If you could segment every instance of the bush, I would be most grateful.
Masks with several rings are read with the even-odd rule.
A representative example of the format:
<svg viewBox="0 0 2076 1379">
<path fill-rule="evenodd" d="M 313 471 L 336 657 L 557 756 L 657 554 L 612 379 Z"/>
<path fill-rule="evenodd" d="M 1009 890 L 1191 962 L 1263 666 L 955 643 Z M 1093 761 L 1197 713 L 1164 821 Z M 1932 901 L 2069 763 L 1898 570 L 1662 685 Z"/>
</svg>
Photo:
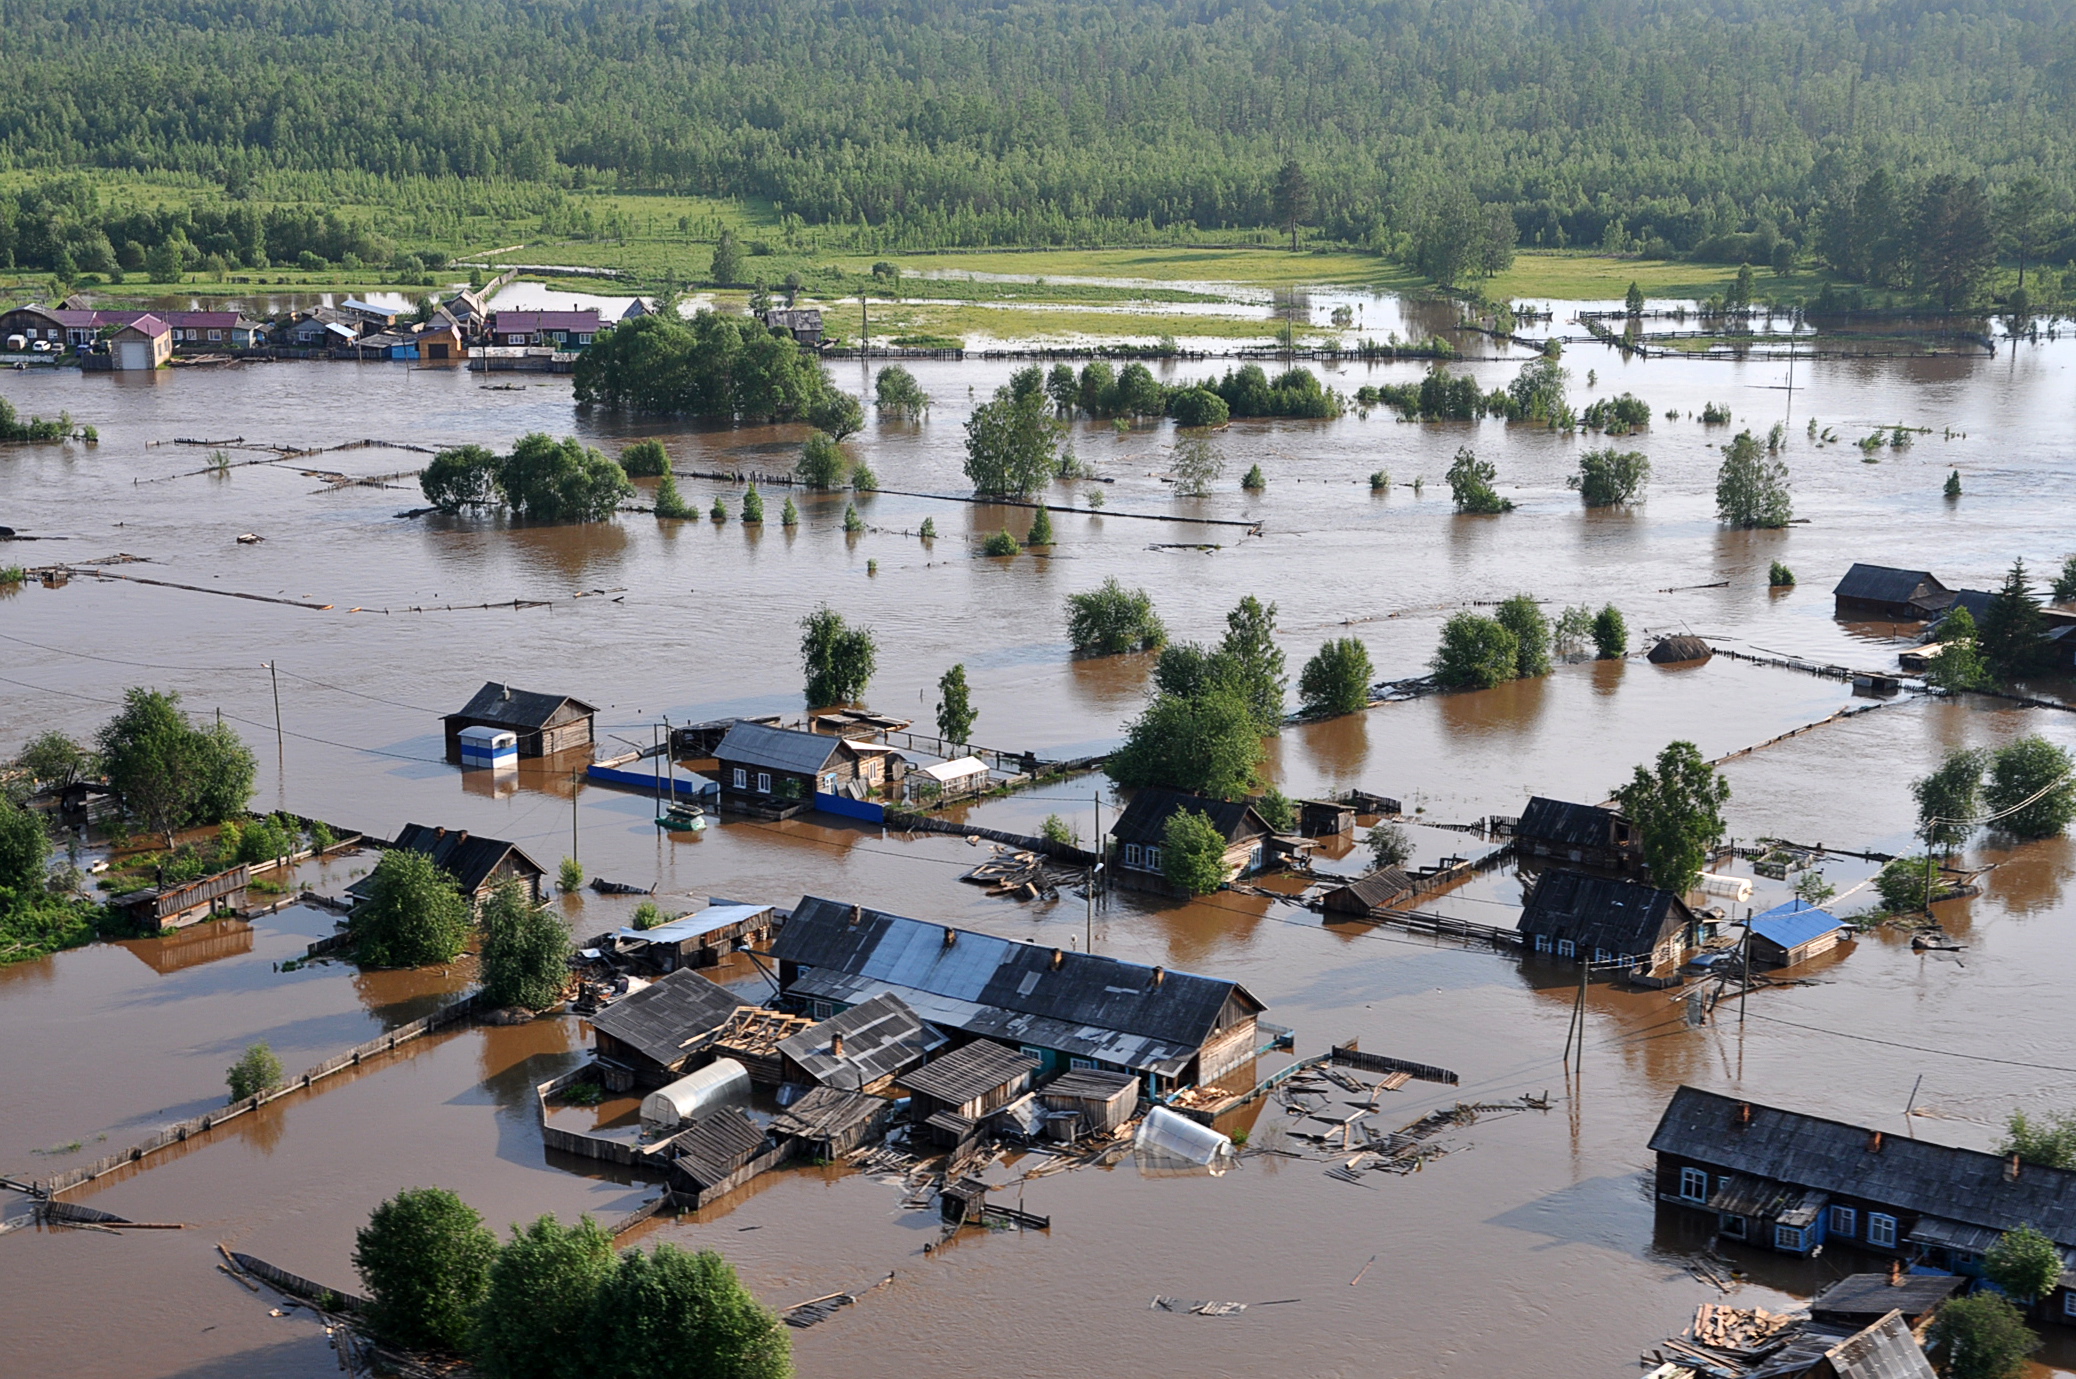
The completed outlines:
<svg viewBox="0 0 2076 1379">
<path fill-rule="evenodd" d="M 1991 759 L 1983 796 L 1992 813 L 2002 815 L 1993 826 L 2017 838 L 2035 839 L 2059 836 L 2076 816 L 2076 764 L 2070 754 L 2035 733 L 1997 749 Z"/>
<path fill-rule="evenodd" d="M 542 1011 L 560 1000 L 569 976 L 570 942 L 568 932 L 556 916 L 533 904 L 518 881 L 509 879 L 499 884 L 481 911 L 484 935 L 481 953 L 482 995 L 488 1005 L 499 1008 L 514 1006 Z"/>
<path fill-rule="evenodd" d="M 2025 1162 L 2066 1170 L 2076 1170 L 2076 1114 L 2050 1113 L 2036 1122 L 2023 1113 L 2014 1111 L 2007 1120 L 2007 1132 L 1997 1151 L 2002 1157 L 2017 1154 Z"/>
<path fill-rule="evenodd" d="M 1796 583 L 1796 579 L 1791 569 L 1785 563 L 1775 560 L 1770 563 L 1769 576 L 1769 588 L 1793 587 Z"/>
<path fill-rule="evenodd" d="M 1618 659 L 1626 655 L 1628 643 L 1626 621 L 1620 611 L 1610 604 L 1604 606 L 1594 617 L 1590 633 L 1599 659 Z"/>
<path fill-rule="evenodd" d="M 1365 833 L 1364 845 L 1371 851 L 1373 867 L 1402 866 L 1414 855 L 1411 839 L 1399 825 L 1385 820 L 1375 825 Z"/>
<path fill-rule="evenodd" d="M 866 531 L 866 525 L 854 502 L 847 502 L 842 522 L 843 530 L 848 534 L 857 534 Z"/>
<path fill-rule="evenodd" d="M 368 899 L 356 910 L 353 925 L 358 960 L 366 967 L 410 967 L 450 962 L 465 949 L 471 920 L 471 902 L 462 896 L 450 875 L 436 865 L 427 854 L 408 849 L 392 849 L 384 853 L 371 874 Z"/>
<path fill-rule="evenodd" d="M 656 477 L 668 471 L 670 467 L 669 457 L 663 445 L 658 441 L 652 439 L 639 442 L 621 453 L 619 462 L 624 472 L 631 477 Z"/>
<path fill-rule="evenodd" d="M 676 485 L 674 475 L 666 469 L 659 480 L 653 504 L 654 513 L 659 519 L 688 520 L 697 516 L 696 509 L 684 500 Z"/>
<path fill-rule="evenodd" d="M 300 849 L 300 828 L 293 819 L 279 813 L 255 822 L 235 835 L 235 845 L 228 850 L 230 858 L 238 862 L 252 864 L 292 855 Z M 225 824 L 226 842 L 232 842 L 230 832 L 235 825 Z"/>
<path fill-rule="evenodd" d="M 802 635 L 801 650 L 805 697 L 809 708 L 821 708 L 855 701 L 861 697 L 876 670 L 876 640 L 869 628 L 851 628 L 840 615 L 824 605 L 801 621 Z"/>
<path fill-rule="evenodd" d="M 230 1093 L 229 1101 L 234 1104 L 280 1085 L 285 1080 L 282 1065 L 267 1043 L 263 1041 L 248 1046 L 239 1060 L 227 1070 L 226 1080 Z"/>
<path fill-rule="evenodd" d="M 1962 484 L 1958 469 L 1951 471 L 1943 486 L 1944 496 L 1948 499 L 1959 499 L 1962 495 Z"/>
<path fill-rule="evenodd" d="M 1554 624 L 1553 641 L 1555 649 L 1559 654 L 1568 655 L 1580 651 L 1592 636 L 1594 612 L 1587 605 L 1572 605 L 1565 608 Z"/>
<path fill-rule="evenodd" d="M 1200 385 L 1178 391 L 1169 399 L 1168 410 L 1179 426 L 1185 428 L 1215 428 L 1227 425 L 1230 418 L 1230 409 L 1224 398 Z"/>
<path fill-rule="evenodd" d="M 1941 1363 L 1940 1373 L 1948 1379 L 2014 1379 L 2026 1369 L 2026 1358 L 2039 1348 L 2041 1338 L 2024 1325 L 2022 1315 L 2010 1301 L 1993 1293 L 1984 1292 L 1952 1299 L 1941 1306 L 1928 1336 L 1930 1350 Z"/>
<path fill-rule="evenodd" d="M 657 926 L 666 921 L 662 911 L 653 901 L 645 900 L 638 903 L 630 918 L 630 927 L 640 930 L 646 930 Z"/>
<path fill-rule="evenodd" d="M 765 519 L 763 498 L 753 481 L 744 494 L 742 512 L 742 521 L 746 524 L 762 524 Z"/>
<path fill-rule="evenodd" d="M 1264 491 L 1266 487 L 1265 478 L 1259 464 L 1255 463 L 1250 468 L 1242 480 L 1242 488 L 1247 491 L 1254 492 Z"/>
<path fill-rule="evenodd" d="M 792 1368 L 786 1329 L 744 1289 L 723 1257 L 710 1251 L 688 1254 L 667 1243 L 647 1254 L 635 1249 L 621 1255 L 614 1270 L 597 1289 L 584 1329 L 587 1343 L 581 1372 L 605 1376 L 670 1376 L 674 1379 L 790 1379 Z"/>
<path fill-rule="evenodd" d="M 1075 653 L 1083 655 L 1113 655 L 1133 651 L 1157 649 L 1166 644 L 1166 630 L 1154 612 L 1150 596 L 1142 589 L 1125 589 L 1113 575 L 1095 590 L 1067 596 L 1068 634 Z"/>
<path fill-rule="evenodd" d="M 1603 431 L 1610 435 L 1625 435 L 1647 426 L 1652 415 L 1648 403 L 1626 392 L 1614 398 L 1598 400 L 1588 405 L 1581 415 L 1582 424 L 1592 429 Z"/>
<path fill-rule="evenodd" d="M 1885 864 L 1876 879 L 1876 889 L 1882 900 L 1884 912 L 1900 914 L 1924 910 L 1930 898 L 1938 895 L 1939 885 L 1938 871 L 1935 861 L 1926 857 L 1898 857 Z"/>
<path fill-rule="evenodd" d="M 1454 615 L 1444 626 L 1438 649 L 1430 664 L 1440 685 L 1446 688 L 1488 689 L 1514 678 L 1520 650 L 1515 636 L 1494 619 L 1467 612 Z"/>
<path fill-rule="evenodd" d="M 931 400 L 910 371 L 898 364 L 881 369 L 875 381 L 875 402 L 877 409 L 909 421 L 917 420 L 928 410 Z"/>
<path fill-rule="evenodd" d="M 408 1189 L 374 1209 L 368 1225 L 357 1233 L 353 1261 L 371 1296 L 366 1319 L 375 1337 L 408 1349 L 460 1351 L 469 1342 L 474 1315 L 486 1294 L 497 1242 L 477 1213 L 452 1192 L 435 1188 Z"/>
<path fill-rule="evenodd" d="M 792 497 L 788 495 L 782 508 L 781 523 L 782 527 L 790 528 L 799 525 L 799 513 L 796 505 Z"/>
<path fill-rule="evenodd" d="M 794 471 L 805 487 L 820 490 L 834 490 L 844 486 L 849 470 L 849 461 L 833 436 L 818 430 L 808 436 Z"/>
<path fill-rule="evenodd" d="M 2003 1233 L 1985 1254 L 1985 1274 L 1991 1282 L 2015 1299 L 2030 1302 L 2046 1295 L 2058 1286 L 2063 1270 L 2061 1252 L 2051 1239 L 2027 1224 Z"/>
<path fill-rule="evenodd" d="M 1025 544 L 1029 546 L 1052 546 L 1055 542 L 1052 519 L 1048 508 L 1039 506 L 1024 539 Z"/>
<path fill-rule="evenodd" d="M 1779 528 L 1787 526 L 1793 515 L 1786 464 L 1765 454 L 1748 429 L 1723 449 L 1726 458 L 1719 471 L 1717 486 L 1718 520 L 1738 528 Z"/>
<path fill-rule="evenodd" d="M 580 860 L 574 857 L 564 856 L 558 866 L 558 884 L 565 893 L 581 890 L 586 876 Z"/>
<path fill-rule="evenodd" d="M 1517 645 L 1516 678 L 1535 678 L 1549 673 L 1551 633 L 1548 621 L 1533 598 L 1525 593 L 1513 596 L 1501 603 L 1495 616 L 1497 622 L 1514 635 Z"/>
<path fill-rule="evenodd" d="M 983 547 L 983 555 L 989 557 L 1015 556 L 1022 548 L 1016 537 L 1004 528 L 986 538 Z"/>
<path fill-rule="evenodd" d="M 1366 708 L 1375 671 L 1364 642 L 1350 637 L 1328 641 L 1302 669 L 1299 680 L 1300 699 L 1306 713 L 1321 716 L 1354 713 Z"/>
<path fill-rule="evenodd" d="M 1589 507 L 1626 505 L 1635 501 L 1649 475 L 1649 460 L 1640 452 L 1618 452 L 1610 448 L 1586 452 L 1580 457 L 1579 472 L 1567 478 L 1567 485 L 1580 493 L 1584 504 Z"/>
<path fill-rule="evenodd" d="M 1205 813 L 1183 809 L 1171 814 L 1165 826 L 1161 858 L 1163 875 L 1172 884 L 1193 895 L 1209 894 L 1223 886 L 1228 878 L 1224 855 L 1228 840 Z"/>
<path fill-rule="evenodd" d="M 851 474 L 851 485 L 857 492 L 873 492 L 878 490 L 880 486 L 875 472 L 863 460 L 853 463 Z"/>
<path fill-rule="evenodd" d="M 1491 485 L 1497 470 L 1489 461 L 1480 461 L 1468 447 L 1460 447 L 1447 475 L 1457 513 L 1465 514 L 1488 515 L 1511 511 L 1514 504 L 1498 495 Z"/>
<path fill-rule="evenodd" d="M 1051 813 L 1043 822 L 1040 829 L 1040 836 L 1048 842 L 1063 846 L 1078 846 L 1080 841 L 1078 829 L 1056 813 Z"/>
<path fill-rule="evenodd" d="M 583 1346 L 593 1299 L 616 1266 L 612 1236 L 587 1215 L 574 1226 L 562 1227 L 550 1213 L 523 1230 L 514 1225 L 510 1242 L 499 1248 L 489 1268 L 485 1293 L 473 1320 L 470 1349 L 477 1368 L 488 1379 L 567 1379 Z"/>
<path fill-rule="evenodd" d="M 728 511 L 722 498 L 716 494 L 709 510 L 709 517 L 716 523 L 725 523 L 728 516 Z"/>
</svg>

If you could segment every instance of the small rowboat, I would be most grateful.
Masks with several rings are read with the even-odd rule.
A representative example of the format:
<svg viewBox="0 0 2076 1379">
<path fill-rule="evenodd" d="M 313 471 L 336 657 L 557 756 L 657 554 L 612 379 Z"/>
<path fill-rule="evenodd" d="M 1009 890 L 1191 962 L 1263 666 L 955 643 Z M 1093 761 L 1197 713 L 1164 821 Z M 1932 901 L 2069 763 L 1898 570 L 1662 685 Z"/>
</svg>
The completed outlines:
<svg viewBox="0 0 2076 1379">
<path fill-rule="evenodd" d="M 674 803 L 668 807 L 664 813 L 656 817 L 655 823 L 669 831 L 703 832 L 707 825 L 703 810 L 697 805 Z"/>
</svg>

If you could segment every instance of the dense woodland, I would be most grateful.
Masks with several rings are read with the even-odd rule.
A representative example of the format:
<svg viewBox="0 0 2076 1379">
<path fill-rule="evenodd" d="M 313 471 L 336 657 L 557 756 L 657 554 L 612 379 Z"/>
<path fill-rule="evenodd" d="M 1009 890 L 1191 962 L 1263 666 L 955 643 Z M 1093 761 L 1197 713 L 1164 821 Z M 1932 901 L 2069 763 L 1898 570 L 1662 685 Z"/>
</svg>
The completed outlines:
<svg viewBox="0 0 2076 1379">
<path fill-rule="evenodd" d="M 2027 253 L 2067 259 L 2076 168 L 2076 0 L 1856 3 L 1783 0 L 1380 0 L 1150 0 L 1143 3 L 763 0 L 287 0 L 258 6 L 246 0 L 0 0 L 8 81 L 0 92 L 0 168 L 178 170 L 219 181 L 229 202 L 280 172 L 493 180 L 497 186 L 650 188 L 765 199 L 804 224 L 868 226 L 885 247 L 1117 242 L 1192 228 L 1283 227 L 1399 253 L 1466 185 L 1480 206 L 1502 210 L 1521 246 L 1591 246 L 1766 263 L 1782 239 L 1809 253 L 1882 169 L 1895 206 L 1920 205 L 1923 183 L 1943 175 L 1999 206 L 2023 185 L 2040 205 Z M 267 256 L 368 257 L 383 247 L 309 220 L 265 228 Z M 0 205 L 0 263 L 48 267 L 50 217 Z M 153 246 L 147 226 L 107 228 L 109 253 Z M 181 237 L 217 236 L 251 249 L 250 225 L 210 225 Z M 66 252 L 98 251 L 90 233 Z"/>
</svg>

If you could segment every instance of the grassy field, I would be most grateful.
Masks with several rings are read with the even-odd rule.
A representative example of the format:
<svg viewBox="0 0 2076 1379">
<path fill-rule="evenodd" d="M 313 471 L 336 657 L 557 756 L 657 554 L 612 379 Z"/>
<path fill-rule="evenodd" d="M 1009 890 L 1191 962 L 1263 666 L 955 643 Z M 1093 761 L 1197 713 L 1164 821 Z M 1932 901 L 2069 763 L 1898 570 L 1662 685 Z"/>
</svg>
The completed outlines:
<svg viewBox="0 0 2076 1379">
<path fill-rule="evenodd" d="M 1408 291 L 1427 285 L 1424 280 L 1376 255 L 1344 251 L 1292 252 L 1264 247 L 1179 246 L 1175 247 L 1066 250 L 1050 249 L 951 252 L 883 256 L 907 273 L 941 272 L 1019 275 L 1050 280 L 1062 277 L 1118 279 L 1152 283 L 1234 284 L 1262 288 L 1343 285 L 1360 285 Z M 868 272 L 876 257 L 840 256 L 833 261 L 853 272 Z M 1062 294 L 1071 295 L 1073 288 L 1061 284 Z"/>
</svg>

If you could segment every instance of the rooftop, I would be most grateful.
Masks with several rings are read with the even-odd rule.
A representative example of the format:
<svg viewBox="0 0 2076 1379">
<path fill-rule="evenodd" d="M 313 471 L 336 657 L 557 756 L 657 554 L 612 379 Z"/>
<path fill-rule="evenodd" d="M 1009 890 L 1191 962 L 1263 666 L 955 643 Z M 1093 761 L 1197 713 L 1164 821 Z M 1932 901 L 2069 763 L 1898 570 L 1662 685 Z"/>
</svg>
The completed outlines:
<svg viewBox="0 0 2076 1379">
<path fill-rule="evenodd" d="M 517 689 L 504 683 L 486 681 L 482 687 L 461 710 L 449 717 L 476 719 L 500 725 L 537 730 L 551 725 L 566 705 L 580 714 L 596 714 L 596 707 L 566 695 L 556 695 Z"/>
<path fill-rule="evenodd" d="M 1929 571 L 1904 569 L 1855 562 L 1833 590 L 1836 597 L 1868 602 L 1897 603 L 1922 602 L 1931 607 L 1942 607 L 1951 601 L 1951 594 Z"/>
<path fill-rule="evenodd" d="M 843 745 L 843 738 L 738 720 L 729 730 L 715 749 L 716 760 L 807 775 L 819 773 Z"/>
<path fill-rule="evenodd" d="M 1608 847 L 1613 840 L 1612 825 L 1620 816 L 1613 811 L 1599 807 L 1536 796 L 1530 800 L 1522 815 L 1517 830 L 1519 836 L 1575 847 Z"/>
<path fill-rule="evenodd" d="M 1039 1067 L 1036 1060 L 1004 1045 L 981 1038 L 901 1076 L 900 1086 L 951 1106 L 961 1105 L 1008 1085 Z"/>
<path fill-rule="evenodd" d="M 1567 870 L 1543 872 L 1517 926 L 1521 933 L 1570 940 L 1582 950 L 1601 950 L 1624 958 L 1649 955 L 1670 927 L 1687 922 L 1688 911 L 1673 893 L 1639 883 Z"/>
<path fill-rule="evenodd" d="M 692 969 L 680 969 L 641 990 L 616 1001 L 590 1018 L 594 1029 L 607 1034 L 666 1067 L 681 1061 L 692 1047 L 719 1030 L 743 1003 L 733 993 Z"/>
<path fill-rule="evenodd" d="M 428 854 L 435 864 L 452 876 L 464 895 L 474 895 L 508 857 L 515 855 L 530 875 L 545 875 L 544 869 L 514 843 L 457 830 L 407 823 L 395 839 L 395 847 Z M 373 873 L 348 885 L 347 893 L 363 898 L 372 893 Z"/>
<path fill-rule="evenodd" d="M 1163 844 L 1167 820 L 1180 809 L 1205 814 L 1230 845 L 1248 837 L 1259 837 L 1273 833 L 1271 826 L 1247 802 L 1233 802 L 1160 787 L 1144 787 L 1136 791 L 1110 832 L 1120 843 Z"/>
<path fill-rule="evenodd" d="M 1899 1310 L 1907 1317 L 1918 1317 L 1930 1312 L 1968 1282 L 1961 1275 L 1903 1274 L 1895 1284 L 1887 1273 L 1861 1273 L 1837 1281 L 1817 1295 L 1809 1305 L 1813 1316 L 1820 1313 L 1843 1316 L 1877 1318 L 1892 1310 Z"/>
<path fill-rule="evenodd" d="M 949 1038 L 929 1025 L 900 997 L 890 992 L 877 995 L 779 1043 L 778 1050 L 817 1082 L 857 1090 L 908 1069 L 946 1046 Z M 834 1052 L 834 1039 L 843 1038 L 842 1054 Z"/>
<path fill-rule="evenodd" d="M 1838 929 L 1842 923 L 1834 914 L 1798 898 L 1752 918 L 1749 927 L 1754 934 L 1784 948 L 1792 948 Z"/>
<path fill-rule="evenodd" d="M 616 930 L 616 937 L 653 943 L 679 943 L 698 938 L 733 925 L 756 919 L 770 912 L 771 906 L 727 903 L 713 903 L 703 909 L 645 930 L 626 927 Z"/>
</svg>

